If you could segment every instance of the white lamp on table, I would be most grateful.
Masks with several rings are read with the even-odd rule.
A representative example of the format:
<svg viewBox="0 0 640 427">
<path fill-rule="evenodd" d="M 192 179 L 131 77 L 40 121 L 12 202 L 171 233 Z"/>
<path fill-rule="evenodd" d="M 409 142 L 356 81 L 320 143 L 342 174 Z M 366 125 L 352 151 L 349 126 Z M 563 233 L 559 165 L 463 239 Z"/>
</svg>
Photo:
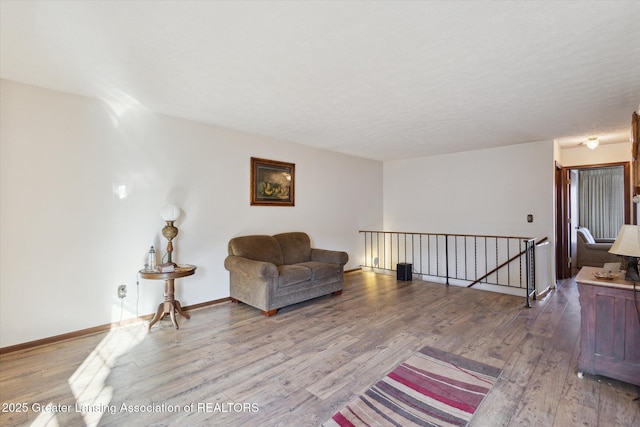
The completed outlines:
<svg viewBox="0 0 640 427">
<path fill-rule="evenodd" d="M 640 226 L 634 225 L 623 225 L 620 230 L 616 239 L 609 251 L 611 253 L 628 257 L 628 263 L 626 273 L 625 280 L 636 282 L 640 281 L 640 275 L 638 271 L 638 261 L 640 257 Z"/>
</svg>

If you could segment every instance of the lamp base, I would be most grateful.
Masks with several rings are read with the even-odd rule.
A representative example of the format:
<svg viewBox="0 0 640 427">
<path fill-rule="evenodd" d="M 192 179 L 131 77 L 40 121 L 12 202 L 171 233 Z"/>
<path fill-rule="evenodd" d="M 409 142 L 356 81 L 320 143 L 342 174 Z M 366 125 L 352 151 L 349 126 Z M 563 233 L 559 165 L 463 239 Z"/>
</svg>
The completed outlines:
<svg viewBox="0 0 640 427">
<path fill-rule="evenodd" d="M 625 278 L 625 280 L 635 282 L 640 282 L 640 274 L 638 270 L 638 263 L 639 257 L 628 257 L 627 268 Z"/>
</svg>

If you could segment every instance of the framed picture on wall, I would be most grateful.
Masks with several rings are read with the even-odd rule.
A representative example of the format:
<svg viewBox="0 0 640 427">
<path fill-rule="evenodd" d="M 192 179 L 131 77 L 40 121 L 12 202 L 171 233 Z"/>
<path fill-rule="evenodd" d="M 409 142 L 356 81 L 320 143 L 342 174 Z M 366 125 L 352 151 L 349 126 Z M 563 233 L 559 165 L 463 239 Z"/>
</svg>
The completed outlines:
<svg viewBox="0 0 640 427">
<path fill-rule="evenodd" d="M 251 157 L 251 185 L 250 204 L 253 206 L 294 206 L 295 200 L 295 165 L 296 164 Z"/>
</svg>

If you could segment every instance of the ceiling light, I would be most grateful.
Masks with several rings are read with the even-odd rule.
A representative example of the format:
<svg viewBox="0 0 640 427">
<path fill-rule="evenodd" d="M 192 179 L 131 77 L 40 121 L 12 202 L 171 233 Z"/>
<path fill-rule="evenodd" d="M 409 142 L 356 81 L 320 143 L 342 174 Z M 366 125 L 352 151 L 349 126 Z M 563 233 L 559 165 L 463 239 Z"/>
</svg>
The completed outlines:
<svg viewBox="0 0 640 427">
<path fill-rule="evenodd" d="M 589 149 L 593 150 L 599 146 L 599 141 L 597 137 L 592 137 L 594 138 L 589 138 L 585 143 Z"/>
</svg>

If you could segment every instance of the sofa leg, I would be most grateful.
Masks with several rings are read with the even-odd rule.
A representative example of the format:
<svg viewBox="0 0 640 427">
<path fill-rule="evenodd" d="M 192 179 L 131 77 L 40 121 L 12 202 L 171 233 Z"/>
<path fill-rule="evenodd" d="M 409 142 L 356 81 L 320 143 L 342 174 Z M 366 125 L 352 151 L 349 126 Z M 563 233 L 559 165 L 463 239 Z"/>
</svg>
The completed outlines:
<svg viewBox="0 0 640 427">
<path fill-rule="evenodd" d="M 273 309 L 268 311 L 262 310 L 261 311 L 262 314 L 268 317 L 275 315 L 277 313 L 278 309 Z"/>
<path fill-rule="evenodd" d="M 335 291 L 331 293 L 332 295 L 337 296 L 342 294 L 343 290 L 337 290 L 339 291 Z"/>
</svg>

